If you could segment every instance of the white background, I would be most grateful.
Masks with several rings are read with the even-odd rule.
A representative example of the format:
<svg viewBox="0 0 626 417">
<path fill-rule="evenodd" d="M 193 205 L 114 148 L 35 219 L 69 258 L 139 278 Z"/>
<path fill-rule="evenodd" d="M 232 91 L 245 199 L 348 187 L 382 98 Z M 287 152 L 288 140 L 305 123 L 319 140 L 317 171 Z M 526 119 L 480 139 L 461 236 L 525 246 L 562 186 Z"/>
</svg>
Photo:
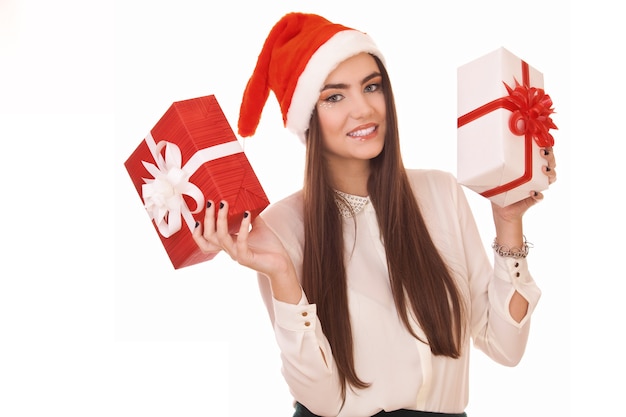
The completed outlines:
<svg viewBox="0 0 626 417">
<path fill-rule="evenodd" d="M 371 34 L 385 55 L 397 100 L 405 165 L 456 171 L 456 67 L 502 45 L 544 73 L 545 89 L 553 98 L 559 130 L 555 132 L 559 180 L 545 192 L 546 200 L 526 214 L 525 234 L 536 245 L 531 254 L 531 271 L 544 292 L 535 314 L 526 355 L 516 368 L 502 368 L 477 351 L 472 354 L 470 403 L 467 409 L 469 417 L 600 415 L 619 397 L 619 386 L 607 382 L 623 363 L 617 342 L 620 328 L 611 324 L 625 274 L 609 267 L 609 260 L 618 259 L 622 241 L 611 247 L 611 238 L 624 231 L 620 206 L 610 200 L 619 194 L 607 185 L 620 167 L 615 139 L 624 133 L 609 126 L 623 115 L 607 96 L 619 97 L 623 78 L 612 43 L 617 39 L 617 13 L 594 1 L 594 8 L 582 8 L 565 1 L 444 1 L 423 3 L 392 1 L 138 1 L 115 2 L 0 0 L 0 128 L 3 188 L 1 211 L 5 239 L 0 260 L 0 416 L 64 416 L 291 416 L 291 398 L 280 373 L 280 362 L 267 315 L 258 295 L 255 275 L 221 255 L 210 262 L 174 271 L 122 164 L 173 101 L 215 93 L 231 125 L 236 126 L 241 95 L 269 28 L 287 11 L 313 12 Z M 245 141 L 246 153 L 272 202 L 301 187 L 304 146 L 283 129 L 275 98 L 270 97 L 256 136 Z M 467 192 L 487 246 L 494 236 L 486 200 Z"/>
</svg>

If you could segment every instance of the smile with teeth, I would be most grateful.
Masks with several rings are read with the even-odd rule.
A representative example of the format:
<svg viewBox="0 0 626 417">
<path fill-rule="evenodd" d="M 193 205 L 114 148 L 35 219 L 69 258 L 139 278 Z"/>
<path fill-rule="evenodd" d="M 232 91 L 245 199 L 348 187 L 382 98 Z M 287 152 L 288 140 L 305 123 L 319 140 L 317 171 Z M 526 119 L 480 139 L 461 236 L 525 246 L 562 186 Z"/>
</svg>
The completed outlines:
<svg viewBox="0 0 626 417">
<path fill-rule="evenodd" d="M 348 133 L 348 136 L 356 138 L 364 137 L 371 134 L 372 133 L 376 130 L 376 126 L 372 126 L 367 128 L 361 129 Z"/>
</svg>

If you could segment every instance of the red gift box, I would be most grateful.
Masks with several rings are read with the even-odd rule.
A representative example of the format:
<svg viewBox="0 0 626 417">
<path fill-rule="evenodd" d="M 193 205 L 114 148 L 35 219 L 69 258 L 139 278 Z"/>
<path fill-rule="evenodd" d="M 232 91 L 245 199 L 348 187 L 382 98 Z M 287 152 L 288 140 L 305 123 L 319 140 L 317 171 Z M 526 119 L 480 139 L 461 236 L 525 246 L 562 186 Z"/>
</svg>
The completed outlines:
<svg viewBox="0 0 626 417">
<path fill-rule="evenodd" d="M 216 202 L 224 200 L 229 204 L 228 222 L 231 233 L 237 232 L 245 211 L 249 211 L 253 218 L 269 205 L 269 201 L 222 110 L 214 95 L 174 102 L 126 161 L 125 166 L 170 259 L 175 269 L 192 265 L 212 259 L 216 254 L 203 254 L 193 239 L 192 234 L 196 221 L 203 222 L 207 199 Z"/>
</svg>

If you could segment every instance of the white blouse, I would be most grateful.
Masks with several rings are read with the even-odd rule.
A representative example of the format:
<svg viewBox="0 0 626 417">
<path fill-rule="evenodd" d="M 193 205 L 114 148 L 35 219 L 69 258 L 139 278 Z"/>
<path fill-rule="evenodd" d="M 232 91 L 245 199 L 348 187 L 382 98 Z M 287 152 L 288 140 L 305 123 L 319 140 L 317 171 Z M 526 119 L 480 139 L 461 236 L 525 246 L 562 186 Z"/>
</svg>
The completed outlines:
<svg viewBox="0 0 626 417">
<path fill-rule="evenodd" d="M 469 335 L 464 341 L 460 359 L 432 355 L 428 346 L 414 338 L 405 328 L 397 313 L 390 288 L 384 247 L 381 241 L 375 210 L 367 198 L 357 197 L 356 216 L 344 215 L 344 235 L 350 316 L 354 341 L 354 356 L 357 375 L 372 386 L 362 390 L 348 389 L 345 404 L 341 400 L 339 383 L 331 349 L 317 317 L 315 304 L 309 304 L 304 291 L 298 305 L 283 303 L 272 298 L 268 280 L 259 275 L 259 285 L 273 325 L 282 360 L 282 372 L 294 398 L 317 415 L 346 417 L 371 416 L 382 410 L 390 411 L 402 408 L 436 412 L 457 413 L 463 412 L 468 403 L 468 374 L 470 342 L 500 364 L 515 366 L 522 357 L 527 341 L 530 319 L 541 293 L 528 271 L 526 259 L 507 258 L 494 255 L 494 265 L 490 263 L 462 189 L 451 174 L 434 170 L 408 170 L 408 174 L 433 241 L 452 272 L 469 311 Z M 303 232 L 302 193 L 298 192 L 268 207 L 261 216 L 279 237 L 288 251 L 301 279 L 304 238 Z M 516 290 L 530 302 L 527 316 L 518 324 L 511 316 L 508 309 L 510 298 Z M 426 339 L 415 321 L 414 328 L 419 336 Z"/>
</svg>

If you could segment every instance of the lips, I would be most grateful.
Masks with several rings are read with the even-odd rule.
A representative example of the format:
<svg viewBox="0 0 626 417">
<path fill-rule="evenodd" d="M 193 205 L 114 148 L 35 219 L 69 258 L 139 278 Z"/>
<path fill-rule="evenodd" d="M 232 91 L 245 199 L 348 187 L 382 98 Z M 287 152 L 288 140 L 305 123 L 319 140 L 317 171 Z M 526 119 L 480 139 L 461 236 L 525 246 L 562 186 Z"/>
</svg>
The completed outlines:
<svg viewBox="0 0 626 417">
<path fill-rule="evenodd" d="M 358 128 L 348 133 L 348 136 L 358 139 L 364 139 L 368 137 L 372 134 L 377 130 L 377 126 L 375 125 L 370 125 L 372 126 Z"/>
</svg>

